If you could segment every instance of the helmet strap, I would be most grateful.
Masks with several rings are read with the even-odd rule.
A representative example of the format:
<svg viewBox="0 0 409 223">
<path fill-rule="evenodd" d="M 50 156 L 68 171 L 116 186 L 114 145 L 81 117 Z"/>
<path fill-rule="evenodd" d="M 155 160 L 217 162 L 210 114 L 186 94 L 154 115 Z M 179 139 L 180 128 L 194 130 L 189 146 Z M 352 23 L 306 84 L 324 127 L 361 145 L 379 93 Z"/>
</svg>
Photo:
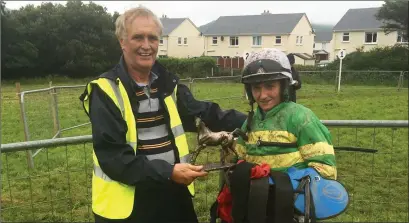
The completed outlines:
<svg viewBox="0 0 409 223">
<path fill-rule="evenodd" d="M 249 100 L 250 110 L 248 114 L 247 123 L 246 129 L 248 133 L 249 132 L 251 131 L 252 120 L 254 115 L 254 104 L 255 102 L 253 97 L 251 97 L 253 96 L 249 97 Z"/>
</svg>

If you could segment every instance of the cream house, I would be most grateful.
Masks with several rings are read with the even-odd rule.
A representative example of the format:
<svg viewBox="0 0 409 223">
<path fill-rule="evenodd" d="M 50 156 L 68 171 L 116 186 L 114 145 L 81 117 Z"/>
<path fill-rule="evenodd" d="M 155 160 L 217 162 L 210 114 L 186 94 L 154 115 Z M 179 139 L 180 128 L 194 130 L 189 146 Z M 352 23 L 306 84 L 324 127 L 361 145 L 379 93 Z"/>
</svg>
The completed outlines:
<svg viewBox="0 0 409 223">
<path fill-rule="evenodd" d="M 315 57 L 317 64 L 320 65 L 325 64 L 329 62 L 329 57 L 332 51 L 332 31 L 316 31 L 315 33 L 315 37 L 313 49 L 313 54 Z"/>
<path fill-rule="evenodd" d="M 291 53 L 304 55 L 296 60 L 299 63 L 305 64 L 305 60 L 314 61 L 312 56 L 313 52 L 314 36 L 313 29 L 306 14 L 304 13 L 278 14 L 271 14 L 267 11 L 259 15 L 223 16 L 214 21 L 201 27 L 204 38 L 205 55 L 216 57 L 231 57 L 242 56 L 244 52 L 258 51 L 262 48 L 278 48 L 287 54 Z"/>
<path fill-rule="evenodd" d="M 163 32 L 159 42 L 159 49 L 158 56 L 161 57 L 165 56 L 172 57 L 183 58 L 198 57 L 202 55 L 204 51 L 204 41 L 199 30 L 193 22 L 188 18 L 169 18 L 166 16 L 162 16 L 161 21 L 163 25 Z"/>
<path fill-rule="evenodd" d="M 377 20 L 375 15 L 380 8 L 359 8 L 355 9 L 349 9 L 339 22 L 334 26 L 333 31 L 332 43 L 333 51 L 330 56 L 330 60 L 334 60 L 338 51 L 344 49 L 348 53 L 354 52 L 358 48 L 362 48 L 364 52 L 377 47 L 391 46 L 397 44 L 407 44 L 408 41 L 402 37 L 399 32 L 393 32 L 386 35 L 381 26 L 383 25 L 381 21 Z"/>
</svg>

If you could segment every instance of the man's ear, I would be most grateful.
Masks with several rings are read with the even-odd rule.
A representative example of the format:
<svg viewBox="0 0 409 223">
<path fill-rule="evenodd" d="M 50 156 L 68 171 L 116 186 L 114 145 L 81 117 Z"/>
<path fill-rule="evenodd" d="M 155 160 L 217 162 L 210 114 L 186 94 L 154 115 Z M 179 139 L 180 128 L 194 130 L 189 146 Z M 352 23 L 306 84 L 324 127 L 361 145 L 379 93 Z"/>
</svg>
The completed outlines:
<svg viewBox="0 0 409 223">
<path fill-rule="evenodd" d="M 122 50 L 124 50 L 124 42 L 125 42 L 124 38 L 120 38 L 119 40 L 119 44 L 120 44 Z"/>
</svg>

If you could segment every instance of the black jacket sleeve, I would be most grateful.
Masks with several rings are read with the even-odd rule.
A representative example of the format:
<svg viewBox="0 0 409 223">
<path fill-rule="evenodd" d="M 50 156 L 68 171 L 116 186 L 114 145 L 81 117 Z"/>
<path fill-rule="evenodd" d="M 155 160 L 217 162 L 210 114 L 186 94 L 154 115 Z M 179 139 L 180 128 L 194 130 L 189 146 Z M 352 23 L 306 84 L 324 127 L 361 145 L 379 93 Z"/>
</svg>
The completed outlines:
<svg viewBox="0 0 409 223">
<path fill-rule="evenodd" d="M 232 131 L 237 128 L 241 128 L 243 124 L 247 117 L 248 116 L 238 111 L 233 109 L 227 110 L 222 110 L 218 104 L 211 102 L 199 101 L 195 99 L 187 86 L 182 84 L 178 84 L 177 101 L 178 111 L 182 121 L 183 126 L 186 132 L 197 132 L 195 125 L 195 117 L 199 117 L 206 125 L 210 130 L 214 132 L 223 131 Z"/>
<path fill-rule="evenodd" d="M 298 85 L 296 86 L 294 86 L 294 90 L 298 90 L 301 89 L 301 79 L 299 75 L 299 72 L 293 67 L 291 67 L 292 72 L 292 76 L 294 80 L 298 81 Z"/>
<path fill-rule="evenodd" d="M 99 88 L 95 85 L 90 98 L 90 111 L 89 115 L 92 126 L 93 146 L 101 168 L 111 179 L 129 185 L 134 185 L 140 182 L 153 180 L 158 181 L 167 181 L 171 176 L 174 166 L 162 160 L 153 160 L 149 161 L 144 155 L 135 154 L 132 147 L 126 143 L 126 135 L 127 127 L 126 122 L 122 119 L 120 110 L 116 106 L 112 100 Z"/>
</svg>

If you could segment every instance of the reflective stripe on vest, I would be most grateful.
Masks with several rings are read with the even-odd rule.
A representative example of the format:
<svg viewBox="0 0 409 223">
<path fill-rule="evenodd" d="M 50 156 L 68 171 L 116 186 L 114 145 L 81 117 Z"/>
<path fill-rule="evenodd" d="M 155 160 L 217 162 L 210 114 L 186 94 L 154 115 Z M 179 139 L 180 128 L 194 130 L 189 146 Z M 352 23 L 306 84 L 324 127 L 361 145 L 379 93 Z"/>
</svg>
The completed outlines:
<svg viewBox="0 0 409 223">
<path fill-rule="evenodd" d="M 134 199 L 135 187 L 124 184 L 111 179 L 104 173 L 100 167 L 94 151 L 93 153 L 94 167 L 92 183 L 92 208 L 95 213 L 103 217 L 110 219 L 123 219 L 128 217 L 132 213 Z M 100 78 L 91 82 L 87 86 L 87 94 L 84 99 L 84 109 L 89 114 L 89 96 L 92 90 L 92 85 L 98 85 L 112 100 L 121 112 L 123 118 L 127 124 L 128 130 L 126 137 L 127 143 L 133 148 L 136 154 L 137 140 L 137 132 L 135 119 L 126 90 L 119 79 L 115 82 L 105 78 Z M 178 149 L 181 164 L 188 162 L 189 154 L 188 146 L 186 136 L 176 106 L 176 93 L 177 87 L 170 96 L 164 98 L 166 107 L 169 113 L 170 119 L 171 129 L 175 139 L 175 143 Z M 187 186 L 192 196 L 194 196 L 194 186 L 193 183 Z"/>
</svg>

